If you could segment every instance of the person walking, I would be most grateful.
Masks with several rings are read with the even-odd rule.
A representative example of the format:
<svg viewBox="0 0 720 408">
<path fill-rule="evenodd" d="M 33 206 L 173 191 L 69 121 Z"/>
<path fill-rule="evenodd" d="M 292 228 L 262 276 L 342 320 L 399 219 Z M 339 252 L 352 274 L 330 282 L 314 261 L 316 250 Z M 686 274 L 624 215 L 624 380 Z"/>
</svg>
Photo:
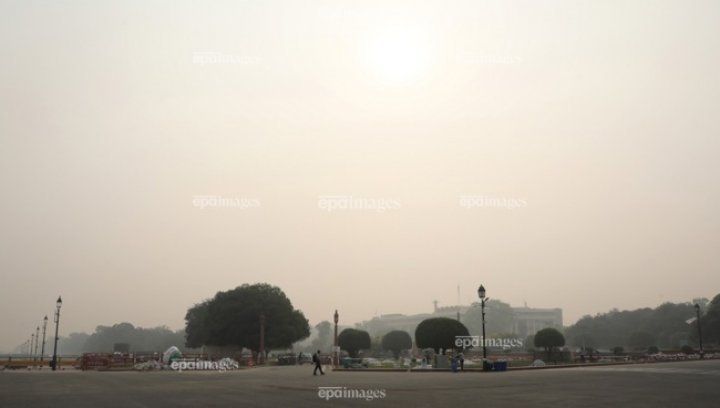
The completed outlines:
<svg viewBox="0 0 720 408">
<path fill-rule="evenodd" d="M 318 370 L 320 371 L 321 375 L 325 375 L 322 369 L 320 357 L 320 350 L 316 350 L 318 351 L 312 356 L 312 360 L 315 365 L 314 372 L 313 370 L 313 375 L 316 376 Z"/>
<path fill-rule="evenodd" d="M 456 358 L 458 361 L 460 369 L 460 371 L 464 371 L 464 356 L 461 350 L 460 350 L 456 356 Z"/>
</svg>

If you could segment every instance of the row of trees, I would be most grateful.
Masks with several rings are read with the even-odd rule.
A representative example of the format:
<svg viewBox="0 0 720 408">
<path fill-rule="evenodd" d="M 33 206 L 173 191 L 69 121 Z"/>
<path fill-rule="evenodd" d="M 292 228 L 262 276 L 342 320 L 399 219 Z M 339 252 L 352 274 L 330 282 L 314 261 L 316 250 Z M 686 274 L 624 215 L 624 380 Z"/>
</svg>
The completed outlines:
<svg viewBox="0 0 720 408">
<path fill-rule="evenodd" d="M 111 351 L 115 343 L 128 343 L 133 351 L 162 350 L 172 345 L 185 345 L 191 348 L 206 346 L 227 346 L 258 351 L 260 347 L 260 329 L 263 325 L 266 350 L 288 348 L 311 334 L 307 318 L 295 308 L 280 288 L 266 284 L 245 285 L 220 293 L 211 298 L 195 305 L 187 311 L 185 330 L 175 332 L 165 327 L 149 329 L 137 328 L 128 322 L 110 326 L 98 326 L 94 334 L 74 333 L 65 342 L 65 353 L 71 353 L 74 344 L 78 351 Z M 555 329 L 544 330 L 526 340 L 526 348 L 532 345 L 550 350 L 565 345 L 565 335 L 569 339 L 569 345 L 586 349 L 627 347 L 632 350 L 646 350 L 650 347 L 676 348 L 697 342 L 697 323 L 689 320 L 696 313 L 692 303 L 666 303 L 656 308 L 621 312 L 616 310 L 593 317 L 587 316 L 566 329 L 564 336 Z M 420 323 L 413 334 L 418 348 L 454 349 L 456 336 L 468 336 L 471 328 L 477 333 L 475 312 L 472 307 L 466 315 L 463 323 L 450 318 L 430 318 Z M 375 348 L 390 351 L 397 357 L 401 351 L 412 347 L 412 335 L 403 331 L 393 331 L 373 342 L 366 331 L 355 329 L 344 329 L 338 337 L 341 348 L 356 356 L 359 350 Z M 720 294 L 711 301 L 697 300 L 703 311 L 701 322 L 706 344 L 720 342 Z M 509 332 L 512 325 L 512 311 L 509 305 L 496 301 L 488 304 L 488 313 L 492 310 L 495 327 L 488 332 Z M 331 322 L 324 321 L 315 326 L 318 336 L 310 344 L 312 349 L 327 350 L 332 343 Z"/>
<path fill-rule="evenodd" d="M 293 308 L 291 302 L 279 288 L 266 284 L 245 285 L 232 290 L 217 293 L 214 297 L 191 307 L 186 314 L 186 346 L 196 348 L 202 346 L 230 346 L 258 351 L 260 347 L 260 326 L 264 320 L 265 350 L 288 348 L 294 343 L 309 336 L 310 330 L 307 320 L 301 312 Z M 414 332 L 417 347 L 439 350 L 456 348 L 456 336 L 469 336 L 469 328 L 455 319 L 445 318 L 430 318 L 420 323 Z M 339 346 L 355 357 L 360 350 L 367 350 L 373 348 L 373 342 L 368 332 L 353 328 L 347 328 L 338 335 Z M 397 358 L 403 350 L 412 349 L 413 339 L 409 333 L 395 330 L 388 333 L 376 342 L 382 350 L 391 351 Z M 513 315 L 510 306 L 500 301 L 488 302 L 488 312 L 493 311 L 496 327 L 490 328 L 498 332 L 511 331 Z M 330 322 L 324 321 L 315 326 L 318 335 L 311 343 L 312 349 L 327 349 L 332 343 Z M 472 327 L 481 320 L 472 307 L 464 320 Z"/>
<path fill-rule="evenodd" d="M 571 345 L 580 348 L 608 348 L 622 347 L 630 350 L 645 350 L 649 348 L 678 349 L 685 345 L 698 346 L 698 335 L 695 304 L 699 305 L 702 312 L 701 321 L 705 344 L 720 343 L 720 294 L 710 302 L 705 299 L 696 299 L 691 303 L 665 303 L 655 308 L 645 308 L 629 311 L 619 311 L 615 309 L 607 313 L 584 317 L 564 331 Z"/>
<path fill-rule="evenodd" d="M 59 348 L 62 354 L 70 355 L 88 352 L 104 352 L 113 351 L 116 345 L 123 343 L 129 346 L 129 350 L 134 352 L 147 351 L 162 351 L 174 345 L 182 347 L 185 342 L 184 330 L 174 331 L 164 326 L 152 328 L 146 328 L 136 327 L 130 323 L 125 322 L 109 326 L 97 326 L 94 333 L 90 334 L 83 332 L 74 332 L 65 337 L 59 339 Z"/>
<path fill-rule="evenodd" d="M 456 340 L 458 336 L 469 336 L 469 331 L 464 324 L 454 319 L 446 318 L 430 318 L 421 322 L 416 329 L 415 336 L 417 346 L 421 348 L 430 348 L 438 352 L 442 349 L 457 349 Z M 355 329 L 344 329 L 338 337 L 338 342 L 341 348 L 347 351 L 351 357 L 357 356 L 358 351 L 372 348 L 370 336 L 366 331 Z M 533 346 L 544 349 L 550 357 L 553 351 L 565 345 L 565 338 L 561 332 L 554 328 L 547 328 L 539 331 L 531 337 Z M 384 335 L 381 340 L 381 349 L 392 352 L 396 359 L 403 350 L 411 349 L 413 343 L 410 334 L 404 331 L 394 330 Z"/>
</svg>

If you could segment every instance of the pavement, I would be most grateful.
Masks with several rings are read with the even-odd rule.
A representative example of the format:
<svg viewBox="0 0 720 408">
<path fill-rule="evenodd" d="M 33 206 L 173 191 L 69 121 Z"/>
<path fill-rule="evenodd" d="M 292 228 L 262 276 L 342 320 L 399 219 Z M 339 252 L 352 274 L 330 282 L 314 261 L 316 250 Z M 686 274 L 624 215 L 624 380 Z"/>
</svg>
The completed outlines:
<svg viewBox="0 0 720 408">
<path fill-rule="evenodd" d="M 428 372 L 418 373 L 396 372 L 326 372 L 325 376 L 313 376 L 311 365 L 265 367 L 232 371 L 205 371 L 107 372 L 6 370 L 0 373 L 0 408 L 65 407 L 343 407 L 501 407 L 505 408 L 522 407 L 720 407 L 720 360 L 698 361 L 497 372 Z"/>
</svg>

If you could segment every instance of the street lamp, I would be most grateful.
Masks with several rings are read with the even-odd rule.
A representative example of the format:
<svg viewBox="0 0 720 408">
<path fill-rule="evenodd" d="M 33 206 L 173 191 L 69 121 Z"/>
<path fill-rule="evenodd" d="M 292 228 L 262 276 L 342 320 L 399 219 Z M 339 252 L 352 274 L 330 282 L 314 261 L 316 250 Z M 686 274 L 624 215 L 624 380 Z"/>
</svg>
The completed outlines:
<svg viewBox="0 0 720 408">
<path fill-rule="evenodd" d="M 40 358 L 41 366 L 42 367 L 43 358 L 44 358 L 46 339 L 46 330 L 48 319 L 47 315 L 46 315 L 43 320 L 43 328 L 42 345 Z"/>
<path fill-rule="evenodd" d="M 33 349 L 33 347 L 35 336 L 34 332 L 33 334 L 32 332 L 30 342 L 28 355 L 31 360 L 34 360 Z"/>
<path fill-rule="evenodd" d="M 56 307 L 55 320 L 56 326 L 54 343 L 53 358 L 51 364 L 52 369 L 54 372 L 57 368 L 57 353 L 58 335 L 59 329 L 60 311 L 62 304 L 62 300 L 60 296 L 59 296 L 56 302 Z"/>
<path fill-rule="evenodd" d="M 704 353 L 702 341 L 701 323 L 700 318 L 700 306 L 699 304 L 695 304 L 696 313 L 697 319 L 698 334 L 699 338 L 700 355 L 700 359 L 704 359 Z"/>
<path fill-rule="evenodd" d="M 335 359 L 335 366 L 339 365 L 339 360 L 338 339 L 338 329 L 339 315 L 337 310 L 336 308 L 334 315 L 334 347 L 333 352 Z"/>
<path fill-rule="evenodd" d="M 478 295 L 481 301 L 482 330 L 482 336 L 483 358 L 483 371 L 485 371 L 487 365 L 486 361 L 487 355 L 486 349 L 485 334 L 485 303 L 487 299 L 486 296 L 486 291 L 482 283 L 478 289 Z"/>
<path fill-rule="evenodd" d="M 39 332 L 40 328 L 38 325 L 36 329 L 35 340 L 35 345 L 33 361 L 36 361 L 37 359 L 38 348 L 39 338 Z"/>
</svg>

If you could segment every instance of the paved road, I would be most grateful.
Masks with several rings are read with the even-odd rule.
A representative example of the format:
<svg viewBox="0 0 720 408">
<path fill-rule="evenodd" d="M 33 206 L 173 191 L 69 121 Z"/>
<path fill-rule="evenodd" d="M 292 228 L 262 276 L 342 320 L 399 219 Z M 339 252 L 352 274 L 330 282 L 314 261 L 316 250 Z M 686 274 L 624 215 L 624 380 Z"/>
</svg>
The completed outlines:
<svg viewBox="0 0 720 408">
<path fill-rule="evenodd" d="M 44 372 L 10 371 L 0 372 L 0 407 L 154 407 L 321 407 L 344 406 L 371 407 L 541 407 L 720 407 L 720 360 L 605 367 L 593 367 L 493 373 L 414 373 L 330 372 L 323 376 L 312 377 L 310 366 L 258 368 L 231 372 Z M 318 395 L 320 386 L 368 390 L 385 390 L 385 397 L 368 401 L 364 399 L 320 399 Z"/>
</svg>

